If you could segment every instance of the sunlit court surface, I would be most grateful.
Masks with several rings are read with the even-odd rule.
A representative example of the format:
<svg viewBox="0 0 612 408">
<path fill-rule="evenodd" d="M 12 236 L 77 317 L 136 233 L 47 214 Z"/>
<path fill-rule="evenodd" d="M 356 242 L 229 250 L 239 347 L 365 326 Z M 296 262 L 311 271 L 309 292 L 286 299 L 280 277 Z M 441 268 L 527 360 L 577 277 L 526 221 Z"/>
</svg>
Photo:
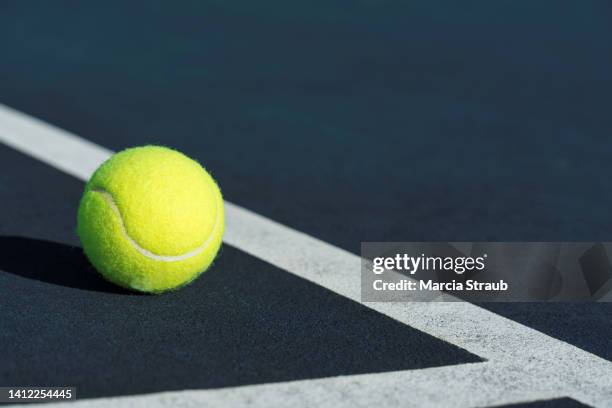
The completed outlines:
<svg viewBox="0 0 612 408">
<path fill-rule="evenodd" d="M 47 406 L 97 407 L 612 407 L 612 340 L 611 267 L 585 282 L 595 297 L 578 301 L 474 301 L 443 294 L 433 300 L 367 301 L 363 286 L 363 242 L 612 242 L 612 190 L 610 186 L 612 143 L 612 5 L 606 2 L 451 1 L 169 2 L 38 3 L 2 1 L 0 8 L 0 401 L 16 406 L 25 401 L 1 399 L 9 389 L 68 387 L 77 398 L 39 400 Z M 101 164 L 126 147 L 165 145 L 199 162 L 220 188 L 224 213 L 222 246 L 202 275 L 192 273 L 167 293 L 151 294 L 118 285 L 94 267 L 77 231 L 77 214 L 87 181 Z M 140 247 L 142 255 L 163 263 L 189 257 L 178 253 L 160 256 Z M 120 236 L 136 246 L 129 220 L 121 220 Z M 151 181 L 144 176 L 126 189 L 144 192 Z M 149 223 L 168 227 L 163 219 L 140 217 Z M 221 224 L 203 222 L 210 234 Z M 604 252 L 594 260 L 610 265 Z M 583 271 L 589 266 L 584 257 L 578 259 Z M 200 206 L 220 211 L 220 203 Z"/>
</svg>

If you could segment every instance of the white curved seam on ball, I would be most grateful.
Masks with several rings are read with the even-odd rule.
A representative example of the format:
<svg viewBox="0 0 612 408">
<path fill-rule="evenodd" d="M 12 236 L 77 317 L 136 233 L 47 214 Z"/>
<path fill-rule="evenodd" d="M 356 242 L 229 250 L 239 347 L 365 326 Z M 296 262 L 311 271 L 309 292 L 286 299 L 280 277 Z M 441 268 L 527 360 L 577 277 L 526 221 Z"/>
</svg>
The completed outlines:
<svg viewBox="0 0 612 408">
<path fill-rule="evenodd" d="M 129 234 L 126 228 L 120 211 L 114 200 L 113 196 L 106 190 L 99 188 L 91 188 L 91 192 L 99 193 L 111 207 L 118 217 L 120 226 L 124 235 L 133 247 L 144 256 L 151 259 L 164 262 L 171 262 L 182 261 L 197 256 L 209 246 L 214 236 L 219 224 L 219 211 L 217 201 L 214 199 L 215 207 L 215 222 L 212 230 L 206 241 L 201 245 L 195 249 L 182 255 L 172 256 L 158 255 L 140 246 Z"/>
</svg>

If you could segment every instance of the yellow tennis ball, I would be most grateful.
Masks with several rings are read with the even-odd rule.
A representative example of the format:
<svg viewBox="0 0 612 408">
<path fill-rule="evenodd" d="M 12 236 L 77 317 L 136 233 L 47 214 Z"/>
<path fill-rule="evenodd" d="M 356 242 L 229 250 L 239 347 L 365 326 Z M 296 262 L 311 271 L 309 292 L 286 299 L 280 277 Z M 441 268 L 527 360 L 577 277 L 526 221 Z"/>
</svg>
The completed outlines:
<svg viewBox="0 0 612 408">
<path fill-rule="evenodd" d="M 143 292 L 158 293 L 178 288 L 192 281 L 211 265 L 221 245 L 224 228 L 224 210 L 221 192 L 213 179 L 197 162 L 172 149 L 156 146 L 143 146 L 124 150 L 112 156 L 97 169 L 87 184 L 78 210 L 77 229 L 85 254 L 98 271 L 108 280 L 123 287 Z"/>
</svg>

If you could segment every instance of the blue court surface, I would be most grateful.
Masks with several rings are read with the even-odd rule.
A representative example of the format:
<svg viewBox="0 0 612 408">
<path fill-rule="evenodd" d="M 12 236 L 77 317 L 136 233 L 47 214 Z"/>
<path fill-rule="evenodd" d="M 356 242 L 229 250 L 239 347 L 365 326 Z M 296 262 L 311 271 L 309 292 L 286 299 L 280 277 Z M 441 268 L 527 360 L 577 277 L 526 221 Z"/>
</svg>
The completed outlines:
<svg viewBox="0 0 612 408">
<path fill-rule="evenodd" d="M 359 300 L 360 243 L 366 241 L 612 241 L 612 3 L 605 1 L 393 1 L 381 0 L 120 2 L 1 2 L 0 14 L 0 386 L 77 386 L 77 401 L 48 406 L 101 407 L 289 406 L 372 407 L 612 407 L 612 303 L 364 303 Z M 174 147 L 199 161 L 217 179 L 226 201 L 227 224 L 223 247 L 212 268 L 183 290 L 158 296 L 139 295 L 103 281 L 84 256 L 76 232 L 76 213 L 85 182 L 95 168 L 115 151 L 145 143 Z"/>
</svg>

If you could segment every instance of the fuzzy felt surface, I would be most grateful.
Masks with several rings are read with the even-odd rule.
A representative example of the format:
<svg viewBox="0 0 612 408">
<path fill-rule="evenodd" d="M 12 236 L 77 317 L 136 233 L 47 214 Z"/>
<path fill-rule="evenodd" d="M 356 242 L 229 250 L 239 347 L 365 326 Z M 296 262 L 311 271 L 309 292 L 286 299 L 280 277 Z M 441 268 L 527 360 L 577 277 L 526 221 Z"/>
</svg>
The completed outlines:
<svg viewBox="0 0 612 408">
<path fill-rule="evenodd" d="M 125 150 L 116 154 L 99 167 L 87 184 L 78 211 L 78 233 L 86 255 L 99 272 L 107 279 L 124 287 L 140 291 L 157 293 L 176 288 L 191 281 L 211 264 L 221 244 L 224 222 L 223 202 L 220 190 L 210 175 L 196 162 L 174 150 L 158 146 L 145 146 Z"/>
</svg>

